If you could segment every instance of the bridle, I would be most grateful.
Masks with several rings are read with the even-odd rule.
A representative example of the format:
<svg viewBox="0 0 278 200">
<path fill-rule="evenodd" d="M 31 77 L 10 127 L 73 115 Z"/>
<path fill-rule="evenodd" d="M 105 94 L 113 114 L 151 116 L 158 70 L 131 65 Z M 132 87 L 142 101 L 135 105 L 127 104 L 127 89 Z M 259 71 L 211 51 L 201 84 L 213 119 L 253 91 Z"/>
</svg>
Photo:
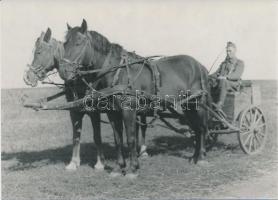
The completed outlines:
<svg viewBox="0 0 278 200">
<path fill-rule="evenodd" d="M 85 66 L 80 62 L 82 62 L 81 60 L 85 53 L 88 46 L 91 49 L 93 49 L 91 45 L 90 38 L 91 36 L 87 32 L 85 43 L 80 51 L 80 52 L 73 60 L 73 61 L 70 60 L 62 57 L 60 65 L 64 65 L 66 64 L 72 66 L 73 66 L 73 68 L 72 70 L 66 69 L 66 71 L 74 73 L 75 75 L 78 74 L 78 70 Z M 90 59 L 89 63 L 92 63 L 93 60 L 91 56 L 90 55 Z"/>
<path fill-rule="evenodd" d="M 39 81 L 41 81 L 50 75 L 51 74 L 47 75 L 45 71 L 48 69 L 50 69 L 54 66 L 52 66 L 48 68 L 47 68 L 42 65 L 37 65 L 36 67 L 32 65 L 28 64 L 27 66 L 28 66 L 30 71 L 32 71 L 32 72 L 36 77 Z M 53 74 L 52 72 L 51 75 Z M 40 75 L 41 74 L 43 75 Z"/>
<path fill-rule="evenodd" d="M 48 77 L 53 74 L 57 73 L 58 72 L 47 74 L 47 73 L 53 69 L 55 66 L 55 60 L 53 65 L 50 64 L 51 61 L 51 59 L 47 65 L 48 66 L 45 66 L 41 64 L 36 64 L 36 66 L 30 64 L 26 65 L 28 66 L 30 71 L 34 74 L 39 81 L 41 81 L 47 77 Z M 53 57 L 54 60 L 56 52 L 58 53 L 61 60 L 63 56 L 62 53 L 62 52 L 59 51 L 59 42 L 57 42 L 56 48 L 50 48 L 50 52 L 51 56 L 49 57 Z M 46 72 L 47 70 L 48 72 Z M 40 75 L 41 74 L 43 75 Z"/>
</svg>

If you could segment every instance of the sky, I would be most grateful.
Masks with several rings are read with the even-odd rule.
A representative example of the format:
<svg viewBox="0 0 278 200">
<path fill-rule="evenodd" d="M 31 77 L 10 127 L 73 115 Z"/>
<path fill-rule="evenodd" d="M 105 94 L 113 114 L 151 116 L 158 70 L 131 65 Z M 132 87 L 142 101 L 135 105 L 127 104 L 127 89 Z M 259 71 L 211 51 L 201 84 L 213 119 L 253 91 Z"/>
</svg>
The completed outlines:
<svg viewBox="0 0 278 200">
<path fill-rule="evenodd" d="M 224 49 L 227 41 L 235 42 L 238 48 L 237 56 L 245 62 L 245 70 L 242 79 L 277 79 L 277 35 L 278 19 L 277 15 L 278 5 L 277 1 L 258 1 L 254 0 L 238 1 L 213 0 L 203 1 L 180 1 L 176 0 L 168 1 L 164 0 L 150 1 L 114 1 L 110 0 L 98 1 L 80 1 L 52 0 L 47 1 L 37 0 L 6 0 L 0 1 L 1 9 L 1 23 L 0 42 L 1 48 L 0 52 L 1 68 L 1 88 L 16 88 L 27 87 L 24 83 L 22 77 L 28 63 L 32 63 L 34 45 L 37 37 L 50 26 L 52 30 L 52 36 L 59 40 L 63 41 L 67 22 L 72 26 L 80 26 L 83 18 L 87 20 L 89 30 L 94 30 L 104 35 L 112 42 L 121 44 L 126 50 L 133 51 L 143 56 L 156 55 L 171 55 L 184 54 L 192 56 L 209 69 L 219 54 L 223 52 L 218 58 L 212 71 L 216 70 L 225 57 Z M 59 77 L 53 77 L 53 80 L 59 81 Z"/>
</svg>

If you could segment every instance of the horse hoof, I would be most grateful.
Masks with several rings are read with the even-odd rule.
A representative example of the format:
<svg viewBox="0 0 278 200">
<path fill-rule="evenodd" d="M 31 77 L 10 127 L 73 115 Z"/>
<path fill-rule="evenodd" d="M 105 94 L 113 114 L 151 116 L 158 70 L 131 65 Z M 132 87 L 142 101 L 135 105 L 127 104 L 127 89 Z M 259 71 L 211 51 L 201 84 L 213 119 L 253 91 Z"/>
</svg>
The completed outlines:
<svg viewBox="0 0 278 200">
<path fill-rule="evenodd" d="M 127 177 L 125 178 L 132 179 L 130 180 L 135 179 L 138 177 L 138 174 L 136 173 L 127 173 L 125 176 Z"/>
<path fill-rule="evenodd" d="M 103 171 L 104 169 L 104 165 L 102 163 L 98 163 L 94 166 L 94 170 L 95 169 L 98 171 Z"/>
<path fill-rule="evenodd" d="M 144 152 L 139 156 L 143 158 L 148 158 L 148 156 L 149 156 L 147 152 Z"/>
<path fill-rule="evenodd" d="M 78 170 L 76 169 L 80 166 L 78 164 L 74 162 L 70 162 L 65 168 L 66 170 L 73 171 Z"/>
<path fill-rule="evenodd" d="M 121 176 L 122 176 L 122 174 L 118 172 L 111 172 L 110 175 L 110 177 L 115 178 Z"/>
<path fill-rule="evenodd" d="M 141 156 L 138 156 L 144 158 L 148 157 L 147 148 L 147 146 L 146 145 L 142 145 L 140 151 L 139 155 Z"/>
</svg>

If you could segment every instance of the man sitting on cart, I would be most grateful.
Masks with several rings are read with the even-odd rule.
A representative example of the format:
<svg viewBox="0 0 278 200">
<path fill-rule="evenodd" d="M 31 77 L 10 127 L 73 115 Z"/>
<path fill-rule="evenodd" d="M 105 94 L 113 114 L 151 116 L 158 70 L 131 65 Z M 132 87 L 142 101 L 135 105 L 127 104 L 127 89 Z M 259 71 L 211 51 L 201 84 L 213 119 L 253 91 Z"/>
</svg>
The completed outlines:
<svg viewBox="0 0 278 200">
<path fill-rule="evenodd" d="M 226 98 L 227 92 L 237 90 L 238 86 L 239 86 L 241 77 L 244 69 L 244 62 L 236 57 L 236 46 L 235 44 L 231 42 L 227 42 L 226 50 L 226 54 L 227 54 L 226 58 L 221 64 L 217 71 L 211 75 L 210 74 L 210 78 L 212 82 L 212 92 L 215 93 L 215 91 L 218 93 L 216 103 L 217 101 L 216 105 L 218 109 L 222 109 L 224 103 Z"/>
</svg>

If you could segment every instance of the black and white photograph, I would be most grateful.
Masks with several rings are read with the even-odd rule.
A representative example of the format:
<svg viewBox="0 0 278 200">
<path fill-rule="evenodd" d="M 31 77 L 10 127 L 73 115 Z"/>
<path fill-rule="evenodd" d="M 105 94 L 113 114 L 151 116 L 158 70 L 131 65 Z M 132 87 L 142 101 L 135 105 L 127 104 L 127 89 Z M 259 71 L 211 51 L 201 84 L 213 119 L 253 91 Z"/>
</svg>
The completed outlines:
<svg viewBox="0 0 278 200">
<path fill-rule="evenodd" d="M 1 200 L 16 200 L 39 199 L 43 200 L 136 199 L 278 199 L 278 139 L 277 135 L 278 41 L 278 0 L 248 0 L 244 1 L 214 0 L 203 1 L 199 0 L 144 0 L 140 1 L 116 0 L 55 0 L 1 0 L 0 6 L 1 116 Z"/>
</svg>

